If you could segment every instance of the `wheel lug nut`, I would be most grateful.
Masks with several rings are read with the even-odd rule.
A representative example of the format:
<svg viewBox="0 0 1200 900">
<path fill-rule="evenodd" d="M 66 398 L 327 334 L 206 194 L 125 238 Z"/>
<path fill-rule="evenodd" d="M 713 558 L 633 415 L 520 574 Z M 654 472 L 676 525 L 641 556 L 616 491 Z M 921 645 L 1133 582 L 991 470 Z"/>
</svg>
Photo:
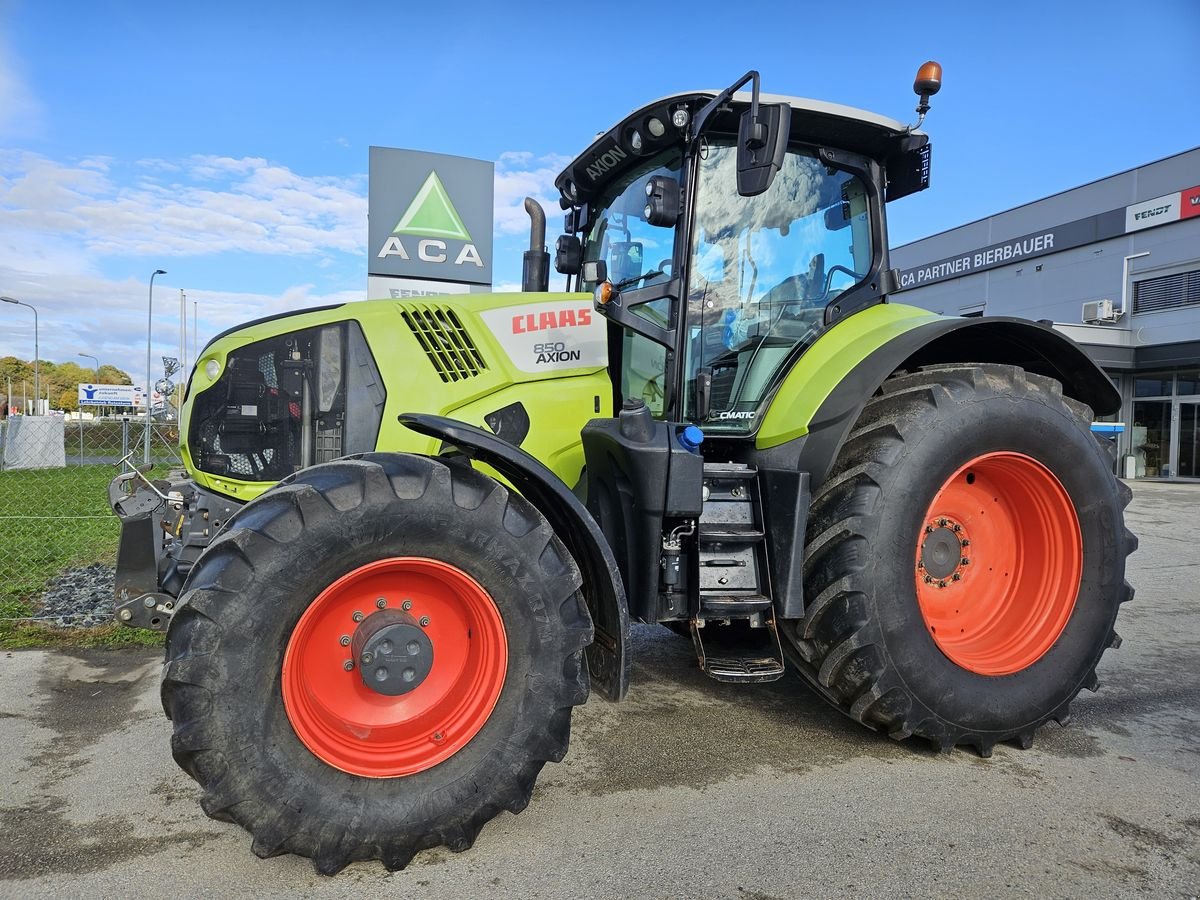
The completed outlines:
<svg viewBox="0 0 1200 900">
<path fill-rule="evenodd" d="M 923 561 L 918 561 L 917 564 L 917 568 L 919 569 L 923 569 L 924 565 Z"/>
<path fill-rule="evenodd" d="M 961 580 L 961 574 L 959 573 L 955 573 L 951 576 L 953 581 L 957 581 Z"/>
<path fill-rule="evenodd" d="M 935 530 L 933 525 L 926 525 L 925 528 L 925 532 L 927 533 L 931 533 Z"/>
<path fill-rule="evenodd" d="M 386 607 L 387 603 L 386 598 L 381 597 L 376 600 L 376 604 L 377 608 L 382 609 Z"/>
<path fill-rule="evenodd" d="M 952 530 L 957 533 L 962 531 L 962 528 L 960 524 L 955 523 L 952 527 Z"/>
<path fill-rule="evenodd" d="M 354 664 L 352 660 L 346 659 L 343 664 L 344 671 L 350 671 L 354 669 Z"/>
<path fill-rule="evenodd" d="M 944 518 L 939 518 L 937 521 L 937 525 L 940 527 L 946 527 L 948 523 L 948 520 Z"/>
<path fill-rule="evenodd" d="M 344 647 L 349 645 L 351 643 L 351 639 L 349 635 L 342 635 L 339 640 L 340 645 Z"/>
<path fill-rule="evenodd" d="M 963 548 L 969 547 L 970 545 L 970 540 L 968 539 L 962 539 L 960 543 Z"/>
<path fill-rule="evenodd" d="M 352 620 L 356 622 L 360 622 L 364 619 L 364 614 L 360 611 L 355 611 L 352 615 Z"/>
<path fill-rule="evenodd" d="M 409 599 L 405 599 L 402 604 L 402 609 L 407 611 L 411 609 L 412 605 L 412 601 Z"/>
<path fill-rule="evenodd" d="M 966 566 L 970 564 L 970 559 L 965 557 L 964 557 L 960 559 L 960 563 L 962 566 Z"/>
<path fill-rule="evenodd" d="M 924 582 L 928 584 L 933 582 L 933 578 L 931 576 L 927 575 L 925 576 L 924 577 Z"/>
<path fill-rule="evenodd" d="M 430 616 L 422 616 L 419 620 L 419 625 L 422 627 L 427 627 L 430 623 Z"/>
</svg>

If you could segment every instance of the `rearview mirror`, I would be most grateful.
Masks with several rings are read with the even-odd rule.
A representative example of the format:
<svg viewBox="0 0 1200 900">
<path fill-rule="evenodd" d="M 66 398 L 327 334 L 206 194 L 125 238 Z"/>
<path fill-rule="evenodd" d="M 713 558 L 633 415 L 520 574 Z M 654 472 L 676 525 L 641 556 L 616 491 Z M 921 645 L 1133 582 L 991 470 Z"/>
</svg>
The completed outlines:
<svg viewBox="0 0 1200 900">
<path fill-rule="evenodd" d="M 594 284 L 598 284 L 608 279 L 607 265 L 604 260 L 597 260 L 582 263 L 581 268 L 581 277 L 584 282 Z"/>
<path fill-rule="evenodd" d="M 791 106 L 785 103 L 779 104 L 759 104 L 757 122 L 753 118 L 752 110 L 748 110 L 742 114 L 739 125 L 737 157 L 737 183 L 738 195 L 747 197 L 759 195 L 767 190 L 783 164 L 790 130 Z"/>
</svg>

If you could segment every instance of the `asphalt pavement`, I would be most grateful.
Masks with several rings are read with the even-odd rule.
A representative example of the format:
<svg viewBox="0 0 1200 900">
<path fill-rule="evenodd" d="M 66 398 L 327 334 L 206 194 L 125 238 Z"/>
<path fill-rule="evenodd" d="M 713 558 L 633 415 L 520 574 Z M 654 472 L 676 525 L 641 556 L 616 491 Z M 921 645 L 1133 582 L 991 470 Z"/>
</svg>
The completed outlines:
<svg viewBox="0 0 1200 900">
<path fill-rule="evenodd" d="M 241 828 L 207 819 L 198 807 L 198 787 L 170 760 L 169 727 L 158 701 L 159 654 L 142 651 L 51 652 L 19 651 L 0 654 L 0 897 L 312 896 L 317 897 L 663 897 L 776 898 L 844 896 L 1071 897 L 1195 897 L 1200 891 L 1200 556 L 1200 486 L 1137 484 L 1127 520 L 1142 542 L 1130 565 L 1138 596 L 1117 619 L 1125 643 L 1100 665 L 1101 690 L 1080 696 L 1069 727 L 1044 726 L 1030 751 L 1002 744 L 988 761 L 965 749 L 939 756 L 917 742 L 896 743 L 863 729 L 822 704 L 796 677 L 749 688 L 712 683 L 696 669 L 690 642 L 657 627 L 637 628 L 634 687 L 622 705 L 594 699 L 578 711 L 567 760 L 544 770 L 528 810 L 517 816 L 502 812 L 468 852 L 425 851 L 404 872 L 389 874 L 377 863 L 355 864 L 333 879 L 317 876 L 304 858 L 256 859 Z"/>
</svg>

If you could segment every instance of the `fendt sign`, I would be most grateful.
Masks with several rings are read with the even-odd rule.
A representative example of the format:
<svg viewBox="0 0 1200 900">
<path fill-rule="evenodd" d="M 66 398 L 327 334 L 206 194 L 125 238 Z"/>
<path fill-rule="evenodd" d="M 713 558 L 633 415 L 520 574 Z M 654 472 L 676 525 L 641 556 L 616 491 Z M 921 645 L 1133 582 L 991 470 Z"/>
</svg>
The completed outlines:
<svg viewBox="0 0 1200 900">
<path fill-rule="evenodd" d="M 494 163 L 418 151 L 371 147 L 369 153 L 369 233 L 368 274 L 471 284 L 491 285 Z"/>
</svg>

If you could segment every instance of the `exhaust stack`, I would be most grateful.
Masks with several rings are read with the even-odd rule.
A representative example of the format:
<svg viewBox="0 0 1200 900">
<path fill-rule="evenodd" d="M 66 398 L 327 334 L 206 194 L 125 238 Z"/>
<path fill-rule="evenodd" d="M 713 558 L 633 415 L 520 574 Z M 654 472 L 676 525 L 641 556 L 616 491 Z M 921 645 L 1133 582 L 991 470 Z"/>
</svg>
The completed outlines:
<svg viewBox="0 0 1200 900">
<path fill-rule="evenodd" d="M 530 249 L 523 254 L 522 292 L 547 292 L 549 287 L 549 255 L 545 247 L 545 238 L 546 218 L 544 210 L 537 201 L 527 196 L 524 201 L 524 208 L 531 218 L 530 239 Z"/>
</svg>

